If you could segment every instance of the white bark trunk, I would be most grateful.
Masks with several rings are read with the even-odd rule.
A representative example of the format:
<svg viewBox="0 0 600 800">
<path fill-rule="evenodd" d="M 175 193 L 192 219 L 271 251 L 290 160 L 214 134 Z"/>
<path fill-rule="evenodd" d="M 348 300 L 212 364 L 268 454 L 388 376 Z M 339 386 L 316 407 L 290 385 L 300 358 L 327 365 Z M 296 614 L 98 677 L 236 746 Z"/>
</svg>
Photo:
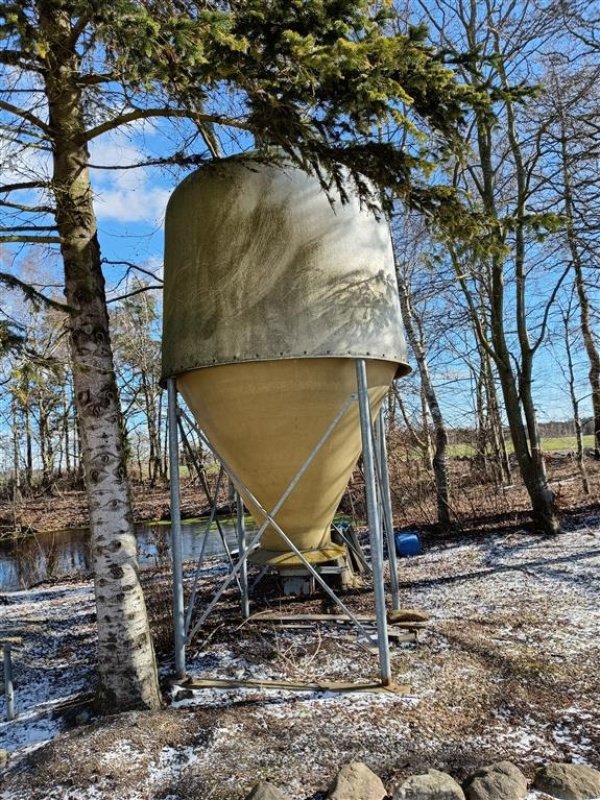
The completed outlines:
<svg viewBox="0 0 600 800">
<path fill-rule="evenodd" d="M 136 548 L 121 435 L 119 402 L 110 341 L 103 279 L 89 176 L 86 167 L 88 156 L 83 140 L 82 99 L 76 79 L 79 66 L 77 56 L 69 46 L 71 23 L 59 0 L 38 0 L 40 26 L 49 45 L 44 74 L 48 104 L 54 164 L 53 184 L 57 209 L 56 220 L 62 242 L 67 302 L 72 310 L 69 320 L 75 391 L 89 509 L 98 623 L 98 674 L 97 705 L 103 712 L 116 712 L 134 708 L 159 708 L 160 696 L 156 664 L 143 595 L 139 581 Z"/>
</svg>

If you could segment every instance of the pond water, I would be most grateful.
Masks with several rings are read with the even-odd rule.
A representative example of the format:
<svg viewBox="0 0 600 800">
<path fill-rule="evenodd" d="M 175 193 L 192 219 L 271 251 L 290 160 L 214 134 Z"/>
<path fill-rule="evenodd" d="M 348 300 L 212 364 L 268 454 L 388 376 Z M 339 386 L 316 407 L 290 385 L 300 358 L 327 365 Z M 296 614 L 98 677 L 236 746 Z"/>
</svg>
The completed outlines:
<svg viewBox="0 0 600 800">
<path fill-rule="evenodd" d="M 91 566 L 88 529 L 70 529 L 61 531 L 38 534 L 17 539 L 0 541 L 0 592 L 8 592 L 28 588 L 40 582 L 68 577 L 87 577 L 91 575 Z M 171 558 L 170 537 L 170 525 L 162 523 L 136 525 L 136 530 L 139 564 L 143 567 L 157 566 L 169 563 Z M 183 556 L 185 560 L 196 560 L 200 555 L 203 537 L 207 524 L 206 520 L 183 521 L 182 529 Z M 207 540 L 205 556 L 223 555 L 225 551 L 218 531 L 213 524 Z M 219 522 L 229 548 L 238 548 L 235 525 L 230 519 Z M 252 526 L 249 520 L 247 526 L 250 531 Z"/>
</svg>

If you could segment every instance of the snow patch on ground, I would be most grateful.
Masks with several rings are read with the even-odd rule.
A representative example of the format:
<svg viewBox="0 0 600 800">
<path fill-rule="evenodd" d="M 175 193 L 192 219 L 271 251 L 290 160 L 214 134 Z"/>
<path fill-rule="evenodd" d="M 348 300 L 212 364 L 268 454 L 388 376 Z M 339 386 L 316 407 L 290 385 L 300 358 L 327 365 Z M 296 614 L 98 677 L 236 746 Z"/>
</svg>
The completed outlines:
<svg viewBox="0 0 600 800">
<path fill-rule="evenodd" d="M 100 767 L 125 769 L 146 758 L 144 779 L 117 794 L 124 800 L 155 798 L 181 800 L 174 786 L 189 775 L 235 794 L 251 769 L 257 777 L 271 774 L 273 757 L 278 760 L 280 783 L 292 800 L 301 800 L 326 786 L 338 766 L 350 758 L 367 758 L 386 778 L 440 767 L 460 776 L 474 766 L 507 757 L 530 771 L 549 760 L 600 765 L 600 723 L 597 666 L 600 661 L 600 543 L 597 527 L 586 526 L 554 539 L 520 533 L 439 544 L 421 555 L 399 562 L 403 605 L 422 608 L 431 614 L 432 624 L 419 633 L 419 643 L 392 648 L 394 679 L 410 687 L 407 694 L 264 691 L 256 689 L 202 689 L 173 701 L 172 706 L 194 725 L 194 714 L 211 714 L 210 737 L 197 744 L 165 744 L 148 756 L 124 734 L 97 756 Z M 0 635 L 23 636 L 23 647 L 14 650 L 18 720 L 0 723 L 1 746 L 12 752 L 12 766 L 66 728 L 77 707 L 64 711 L 80 693 L 93 691 L 95 646 L 94 602 L 91 582 L 80 582 L 7 595 L 0 624 Z M 377 673 L 377 658 L 343 626 L 328 625 L 314 631 L 261 631 L 246 643 L 244 628 L 229 642 L 212 641 L 202 653 L 190 651 L 189 670 L 192 674 L 242 680 L 374 679 Z M 51 800 L 104 800 L 115 795 L 99 777 L 97 785 L 63 786 L 45 795 Z M 9 787 L 2 800 L 25 800 Z M 531 791 L 528 800 L 541 800 L 542 794 Z M 298 764 L 311 765 L 299 774 Z M 1 697 L 0 717 L 6 712 Z"/>
</svg>

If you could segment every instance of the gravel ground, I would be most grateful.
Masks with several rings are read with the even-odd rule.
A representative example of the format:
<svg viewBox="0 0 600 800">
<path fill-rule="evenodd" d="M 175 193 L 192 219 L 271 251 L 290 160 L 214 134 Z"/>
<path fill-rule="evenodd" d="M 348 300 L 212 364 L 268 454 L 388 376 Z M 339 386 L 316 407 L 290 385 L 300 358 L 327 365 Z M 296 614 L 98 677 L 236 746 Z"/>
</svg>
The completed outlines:
<svg viewBox="0 0 600 800">
<path fill-rule="evenodd" d="M 351 759 L 365 760 L 390 787 L 398 779 L 433 767 L 448 771 L 460 781 L 476 767 L 505 758 L 519 765 L 530 778 L 536 767 L 548 761 L 571 761 L 600 767 L 600 713 L 598 706 L 600 639 L 600 519 L 581 516 L 564 536 L 548 538 L 521 532 L 485 534 L 430 544 L 423 555 L 401 561 L 402 605 L 428 610 L 432 618 L 415 643 L 395 646 L 392 651 L 393 677 L 406 688 L 400 693 L 271 692 L 245 689 L 174 692 L 165 711 L 155 714 L 134 713 L 83 723 L 73 699 L 93 690 L 94 610 L 90 583 L 64 584 L 2 596 L 1 635 L 23 635 L 25 646 L 14 653 L 19 719 L 0 723 L 0 746 L 11 752 L 10 768 L 3 774 L 2 800 L 92 800 L 117 797 L 132 800 L 242 799 L 257 779 L 273 780 L 294 800 L 320 799 L 340 765 Z M 294 631 L 265 623 L 240 626 L 231 599 L 229 611 L 214 620 L 209 644 L 191 646 L 189 671 L 199 677 L 372 680 L 377 677 L 377 658 L 348 626 L 331 623 Z M 372 610 L 372 594 L 357 590 L 346 599 L 354 611 Z M 279 608 L 280 600 L 270 599 L 271 608 Z M 531 791 L 530 800 L 544 796 Z M 307 609 L 319 610 L 319 600 Z"/>
</svg>

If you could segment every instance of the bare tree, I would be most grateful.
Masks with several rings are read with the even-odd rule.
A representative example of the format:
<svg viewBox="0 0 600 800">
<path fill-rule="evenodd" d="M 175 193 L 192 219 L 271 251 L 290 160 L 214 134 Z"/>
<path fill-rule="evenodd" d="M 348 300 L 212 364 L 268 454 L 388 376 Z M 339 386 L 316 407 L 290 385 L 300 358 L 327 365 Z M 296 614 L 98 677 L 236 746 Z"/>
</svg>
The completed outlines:
<svg viewBox="0 0 600 800">
<path fill-rule="evenodd" d="M 591 290 L 597 277 L 600 260 L 596 254 L 600 239 L 598 220 L 600 212 L 600 190 L 597 183 L 597 164 L 600 157 L 600 97 L 598 90 L 600 79 L 600 66 L 588 64 L 580 57 L 575 68 L 563 58 L 555 56 L 549 62 L 546 75 L 547 87 L 542 110 L 546 127 L 545 142 L 550 156 L 558 168 L 551 178 L 552 190 L 561 205 L 568 256 L 571 264 L 578 303 L 581 334 L 588 360 L 594 427 L 594 445 L 596 457 L 600 459 L 600 351 L 594 323 L 594 310 Z"/>
<path fill-rule="evenodd" d="M 556 220 L 542 210 L 536 211 L 537 172 L 541 158 L 539 142 L 542 133 L 531 126 L 522 98 L 527 96 L 533 58 L 542 38 L 550 35 L 547 23 L 530 2 L 506 5 L 495 0 L 482 4 L 458 0 L 454 6 L 435 0 L 417 5 L 427 15 L 437 40 L 462 58 L 461 72 L 466 82 L 490 97 L 495 113 L 485 109 L 475 110 L 469 138 L 476 158 L 456 164 L 452 184 L 470 194 L 489 222 L 492 230 L 486 241 L 465 246 L 448 239 L 448 253 L 482 350 L 488 354 L 498 374 L 513 447 L 521 475 L 530 498 L 536 526 L 549 534 L 561 530 L 554 495 L 548 482 L 538 429 L 533 386 L 534 359 L 546 337 L 550 310 L 566 273 L 549 274 L 550 289 L 543 303 L 530 297 L 535 251 L 532 244 L 543 230 L 553 228 Z"/>
<path fill-rule="evenodd" d="M 421 385 L 422 397 L 433 423 L 433 452 L 431 458 L 431 467 L 433 471 L 437 505 L 438 524 L 444 530 L 452 525 L 452 511 L 449 490 L 448 467 L 448 434 L 429 366 L 423 327 L 424 323 L 415 307 L 412 280 L 414 273 L 419 267 L 423 268 L 423 262 L 418 256 L 417 242 L 423 235 L 423 231 L 412 231 L 412 235 L 406 235 L 410 224 L 409 217 L 398 218 L 395 237 L 396 265 L 401 309 L 408 342 L 415 357 Z M 426 444 L 424 452 L 429 453 L 431 447 L 426 416 L 424 413 L 424 420 L 422 438 Z"/>
</svg>

